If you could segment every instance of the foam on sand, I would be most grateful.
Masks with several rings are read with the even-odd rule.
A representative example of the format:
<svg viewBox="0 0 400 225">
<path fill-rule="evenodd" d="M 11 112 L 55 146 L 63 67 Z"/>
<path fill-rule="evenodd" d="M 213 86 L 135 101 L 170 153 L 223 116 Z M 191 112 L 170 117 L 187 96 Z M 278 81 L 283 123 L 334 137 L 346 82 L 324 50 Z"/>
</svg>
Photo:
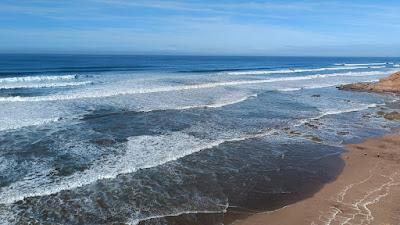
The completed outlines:
<svg viewBox="0 0 400 225">
<path fill-rule="evenodd" d="M 188 214 L 208 214 L 225 213 L 227 210 L 229 206 L 228 204 L 222 207 L 224 208 L 220 210 L 201 210 L 185 211 L 174 213 L 167 214 L 161 215 L 150 216 L 138 219 L 139 218 L 132 219 L 128 222 L 126 223 L 129 225 L 138 225 L 140 222 L 149 220 L 154 219 L 169 217 L 175 217 Z"/>
</svg>

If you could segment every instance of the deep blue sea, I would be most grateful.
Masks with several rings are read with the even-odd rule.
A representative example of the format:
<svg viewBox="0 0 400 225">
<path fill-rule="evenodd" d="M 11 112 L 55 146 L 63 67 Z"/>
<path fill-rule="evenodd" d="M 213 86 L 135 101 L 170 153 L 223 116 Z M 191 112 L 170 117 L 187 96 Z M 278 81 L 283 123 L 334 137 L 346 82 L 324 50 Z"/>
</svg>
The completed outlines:
<svg viewBox="0 0 400 225">
<path fill-rule="evenodd" d="M 311 195 L 323 185 L 336 177 L 344 164 L 337 155 L 343 152 L 343 145 L 390 132 L 399 125 L 377 115 L 377 111 L 389 111 L 398 107 L 399 96 L 340 91 L 335 86 L 356 82 L 375 81 L 400 69 L 400 58 L 280 57 L 166 56 L 16 55 L 0 55 L 0 224 L 129 224 L 152 225 L 161 224 L 212 225 L 228 223 L 234 216 L 275 209 Z"/>
</svg>

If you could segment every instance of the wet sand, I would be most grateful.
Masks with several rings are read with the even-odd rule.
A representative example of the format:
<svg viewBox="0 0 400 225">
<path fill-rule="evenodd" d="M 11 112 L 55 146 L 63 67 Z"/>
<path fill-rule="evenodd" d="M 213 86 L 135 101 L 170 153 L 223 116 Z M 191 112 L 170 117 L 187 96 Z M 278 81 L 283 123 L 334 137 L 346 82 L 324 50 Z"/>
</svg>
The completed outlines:
<svg viewBox="0 0 400 225">
<path fill-rule="evenodd" d="M 347 151 L 342 157 L 346 164 L 342 173 L 335 181 L 328 184 L 311 198 L 305 200 L 275 211 L 257 214 L 251 216 L 243 220 L 233 223 L 236 225 L 262 225 L 277 224 L 281 225 L 324 224 L 362 224 L 395 225 L 400 224 L 400 135 L 396 134 L 383 137 L 367 139 L 364 143 L 348 145 Z"/>
<path fill-rule="evenodd" d="M 274 211 L 254 214 L 246 218 L 232 223 L 235 225 L 301 225 L 306 224 L 310 225 L 349 224 L 397 225 L 400 224 L 400 132 L 391 135 L 367 139 L 363 143 L 353 144 L 346 146 L 347 152 L 341 156 L 345 163 L 345 165 L 342 172 L 335 181 L 327 184 L 319 191 L 309 198 Z M 399 72 L 387 78 L 383 79 L 379 83 L 365 85 L 356 84 L 348 86 L 342 89 L 349 90 L 383 92 L 399 92 L 400 88 L 398 84 Z M 396 86 L 390 85 L 390 88 L 386 88 L 389 79 L 393 83 L 394 77 L 396 81 Z"/>
</svg>

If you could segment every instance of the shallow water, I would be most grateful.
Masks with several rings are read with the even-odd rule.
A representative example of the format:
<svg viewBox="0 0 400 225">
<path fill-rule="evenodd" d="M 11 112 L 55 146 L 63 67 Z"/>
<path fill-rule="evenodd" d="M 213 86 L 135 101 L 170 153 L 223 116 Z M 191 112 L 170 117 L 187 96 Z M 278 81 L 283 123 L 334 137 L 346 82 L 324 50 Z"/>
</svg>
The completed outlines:
<svg viewBox="0 0 400 225">
<path fill-rule="evenodd" d="M 377 116 L 376 111 L 389 110 L 397 106 L 398 96 L 339 91 L 334 87 L 339 84 L 375 80 L 390 74 L 400 59 L 390 58 L 317 58 L 262 57 L 94 56 L 33 56 L 1 55 L 0 71 L 0 222 L 7 224 L 22 224 L 33 222 L 40 224 L 110 224 L 114 223 L 137 224 L 219 224 L 225 220 L 226 212 L 251 212 L 276 208 L 310 195 L 325 183 L 335 178 L 343 165 L 338 156 L 343 150 L 343 144 L 356 142 L 368 137 L 388 133 L 399 125 Z"/>
</svg>

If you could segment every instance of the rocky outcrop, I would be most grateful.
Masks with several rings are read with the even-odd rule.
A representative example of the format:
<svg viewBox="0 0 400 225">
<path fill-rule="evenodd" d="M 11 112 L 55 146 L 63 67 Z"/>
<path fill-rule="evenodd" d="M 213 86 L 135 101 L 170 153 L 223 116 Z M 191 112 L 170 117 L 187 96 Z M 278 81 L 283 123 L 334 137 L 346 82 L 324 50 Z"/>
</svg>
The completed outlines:
<svg viewBox="0 0 400 225">
<path fill-rule="evenodd" d="M 395 111 L 391 112 L 384 112 L 380 111 L 379 113 L 378 111 L 378 115 L 382 116 L 386 119 L 391 120 L 400 120 L 400 113 Z"/>
<path fill-rule="evenodd" d="M 382 93 L 387 92 L 396 93 L 400 93 L 400 71 L 393 74 L 388 77 L 381 79 L 379 82 L 375 83 L 359 83 L 343 85 L 339 87 L 338 88 L 342 90 L 357 91 L 362 91 L 375 92 Z"/>
</svg>

